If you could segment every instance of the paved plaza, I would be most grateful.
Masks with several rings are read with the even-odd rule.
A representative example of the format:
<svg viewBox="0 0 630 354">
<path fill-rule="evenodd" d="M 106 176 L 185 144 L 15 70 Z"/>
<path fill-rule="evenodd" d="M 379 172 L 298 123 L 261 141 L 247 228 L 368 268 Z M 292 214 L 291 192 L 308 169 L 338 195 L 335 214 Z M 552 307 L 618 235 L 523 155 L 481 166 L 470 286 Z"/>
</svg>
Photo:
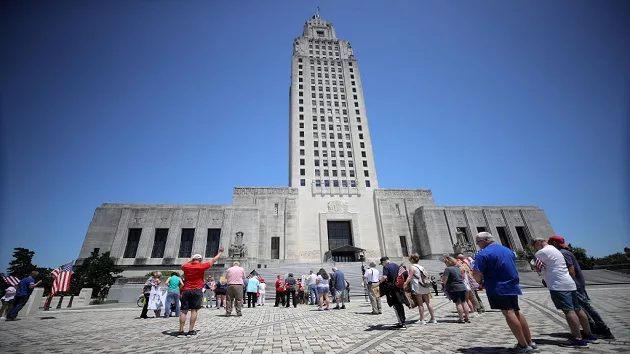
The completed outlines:
<svg viewBox="0 0 630 354">
<path fill-rule="evenodd" d="M 274 353 L 279 352 L 312 353 L 505 353 L 515 342 L 500 312 L 488 312 L 472 319 L 472 324 L 458 324 L 453 304 L 440 296 L 433 299 L 439 325 L 418 325 L 418 309 L 406 310 L 409 325 L 407 330 L 396 330 L 391 327 L 396 322 L 394 311 L 383 303 L 383 315 L 369 315 L 370 308 L 363 298 L 353 298 L 345 310 L 317 311 L 315 306 L 302 305 L 297 308 L 274 308 L 273 304 L 253 309 L 244 308 L 242 317 L 225 317 L 224 310 L 200 309 L 197 336 L 176 337 L 178 326 L 176 318 L 139 320 L 140 309 L 122 306 L 107 308 L 92 306 L 79 310 L 51 311 L 13 322 L 0 322 L 0 353 L 203 353 Z M 543 353 L 619 353 L 630 352 L 629 285 L 588 288 L 594 303 L 617 337 L 617 341 L 602 341 L 585 349 L 562 348 L 556 345 L 567 337 L 568 328 L 562 314 L 555 310 L 546 289 L 535 289 L 527 291 L 521 302 L 533 332 L 533 336 Z"/>
</svg>

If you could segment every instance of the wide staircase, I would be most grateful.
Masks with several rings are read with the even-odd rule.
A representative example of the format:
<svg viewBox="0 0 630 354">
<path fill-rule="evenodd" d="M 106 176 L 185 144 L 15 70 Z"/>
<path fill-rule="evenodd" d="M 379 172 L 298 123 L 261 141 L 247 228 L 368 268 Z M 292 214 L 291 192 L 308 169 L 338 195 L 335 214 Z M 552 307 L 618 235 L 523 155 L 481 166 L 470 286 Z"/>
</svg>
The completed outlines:
<svg viewBox="0 0 630 354">
<path fill-rule="evenodd" d="M 344 273 L 346 279 L 350 285 L 350 295 L 351 299 L 358 296 L 363 297 L 366 295 L 362 279 L 362 265 L 367 268 L 368 263 L 354 262 L 328 262 L 326 263 L 300 263 L 276 265 L 261 269 L 254 269 L 264 278 L 267 285 L 266 290 L 266 298 L 271 299 L 275 298 L 275 283 L 277 274 L 281 274 L 286 278 L 288 273 L 292 273 L 297 280 L 301 279 L 303 275 L 308 275 L 311 270 L 316 273 L 323 267 L 328 273 L 332 273 L 332 267 L 335 266 Z M 420 264 L 425 267 L 429 274 L 437 277 L 439 273 L 443 271 L 445 267 L 444 263 L 436 260 L 421 260 Z M 390 259 L 393 263 L 401 264 L 401 259 Z M 382 267 L 377 266 L 378 271 L 382 271 Z M 408 267 L 408 262 L 404 263 Z M 308 293 L 307 289 L 304 293 Z"/>
</svg>

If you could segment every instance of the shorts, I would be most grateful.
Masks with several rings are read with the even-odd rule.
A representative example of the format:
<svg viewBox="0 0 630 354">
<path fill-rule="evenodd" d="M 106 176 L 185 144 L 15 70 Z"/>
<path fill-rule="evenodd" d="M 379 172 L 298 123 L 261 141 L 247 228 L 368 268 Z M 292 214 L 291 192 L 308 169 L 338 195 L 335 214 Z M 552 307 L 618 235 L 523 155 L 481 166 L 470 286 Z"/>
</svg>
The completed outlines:
<svg viewBox="0 0 630 354">
<path fill-rule="evenodd" d="M 459 291 L 449 292 L 449 294 L 451 298 L 451 300 L 457 304 L 462 303 L 464 303 L 466 300 L 466 292 L 465 290 L 463 291 Z"/>
<path fill-rule="evenodd" d="M 521 311 L 518 303 L 518 295 L 487 295 L 488 299 L 491 309 L 495 309 L 505 311 Z"/>
<path fill-rule="evenodd" d="M 340 298 L 345 298 L 345 289 L 343 290 L 335 289 L 335 297 Z"/>
<path fill-rule="evenodd" d="M 557 309 L 565 311 L 577 311 L 582 309 L 579 303 L 577 292 L 576 290 L 572 291 L 558 291 L 550 290 L 551 298 L 553 302 Z"/>
<path fill-rule="evenodd" d="M 326 294 L 330 292 L 330 288 L 328 287 L 317 287 L 317 290 L 318 294 Z"/>
<path fill-rule="evenodd" d="M 189 290 L 183 290 L 181 298 L 181 311 L 193 310 L 197 310 L 201 308 L 203 295 L 202 289 L 193 289 Z"/>
<path fill-rule="evenodd" d="M 218 295 L 226 295 L 226 289 L 217 289 L 219 288 L 215 289 L 215 294 Z"/>
</svg>

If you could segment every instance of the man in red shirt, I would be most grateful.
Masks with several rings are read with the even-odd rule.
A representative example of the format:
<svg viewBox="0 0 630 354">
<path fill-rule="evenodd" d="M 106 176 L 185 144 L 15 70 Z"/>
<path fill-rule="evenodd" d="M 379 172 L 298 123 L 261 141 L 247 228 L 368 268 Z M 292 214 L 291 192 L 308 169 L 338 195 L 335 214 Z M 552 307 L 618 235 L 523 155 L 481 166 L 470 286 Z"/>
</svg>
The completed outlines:
<svg viewBox="0 0 630 354">
<path fill-rule="evenodd" d="M 276 298 L 274 307 L 278 307 L 280 303 L 284 306 L 285 304 L 285 287 L 284 280 L 282 276 L 282 274 L 277 274 L 277 279 L 275 284 L 276 292 Z"/>
<path fill-rule="evenodd" d="M 202 289 L 204 281 L 204 272 L 208 269 L 219 259 L 224 250 L 223 246 L 219 248 L 217 255 L 208 262 L 201 263 L 202 257 L 200 254 L 196 254 L 182 265 L 182 269 L 184 274 L 184 284 L 181 295 L 181 309 L 179 335 L 183 335 L 188 310 L 191 310 L 191 315 L 188 335 L 194 335 L 197 333 L 194 328 L 197 318 L 197 312 L 201 307 L 203 294 Z"/>
</svg>

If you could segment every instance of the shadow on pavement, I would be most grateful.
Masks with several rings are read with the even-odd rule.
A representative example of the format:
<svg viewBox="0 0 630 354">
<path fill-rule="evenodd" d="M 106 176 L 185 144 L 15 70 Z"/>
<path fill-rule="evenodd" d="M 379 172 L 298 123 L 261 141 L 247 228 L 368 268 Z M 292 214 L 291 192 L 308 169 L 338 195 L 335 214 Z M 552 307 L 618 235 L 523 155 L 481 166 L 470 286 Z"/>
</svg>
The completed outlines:
<svg viewBox="0 0 630 354">
<path fill-rule="evenodd" d="M 392 325 L 387 325 L 379 324 L 377 325 L 373 325 L 369 326 L 363 331 L 381 331 L 388 330 L 386 331 L 393 330 L 400 330 L 398 329 Z"/>
</svg>

